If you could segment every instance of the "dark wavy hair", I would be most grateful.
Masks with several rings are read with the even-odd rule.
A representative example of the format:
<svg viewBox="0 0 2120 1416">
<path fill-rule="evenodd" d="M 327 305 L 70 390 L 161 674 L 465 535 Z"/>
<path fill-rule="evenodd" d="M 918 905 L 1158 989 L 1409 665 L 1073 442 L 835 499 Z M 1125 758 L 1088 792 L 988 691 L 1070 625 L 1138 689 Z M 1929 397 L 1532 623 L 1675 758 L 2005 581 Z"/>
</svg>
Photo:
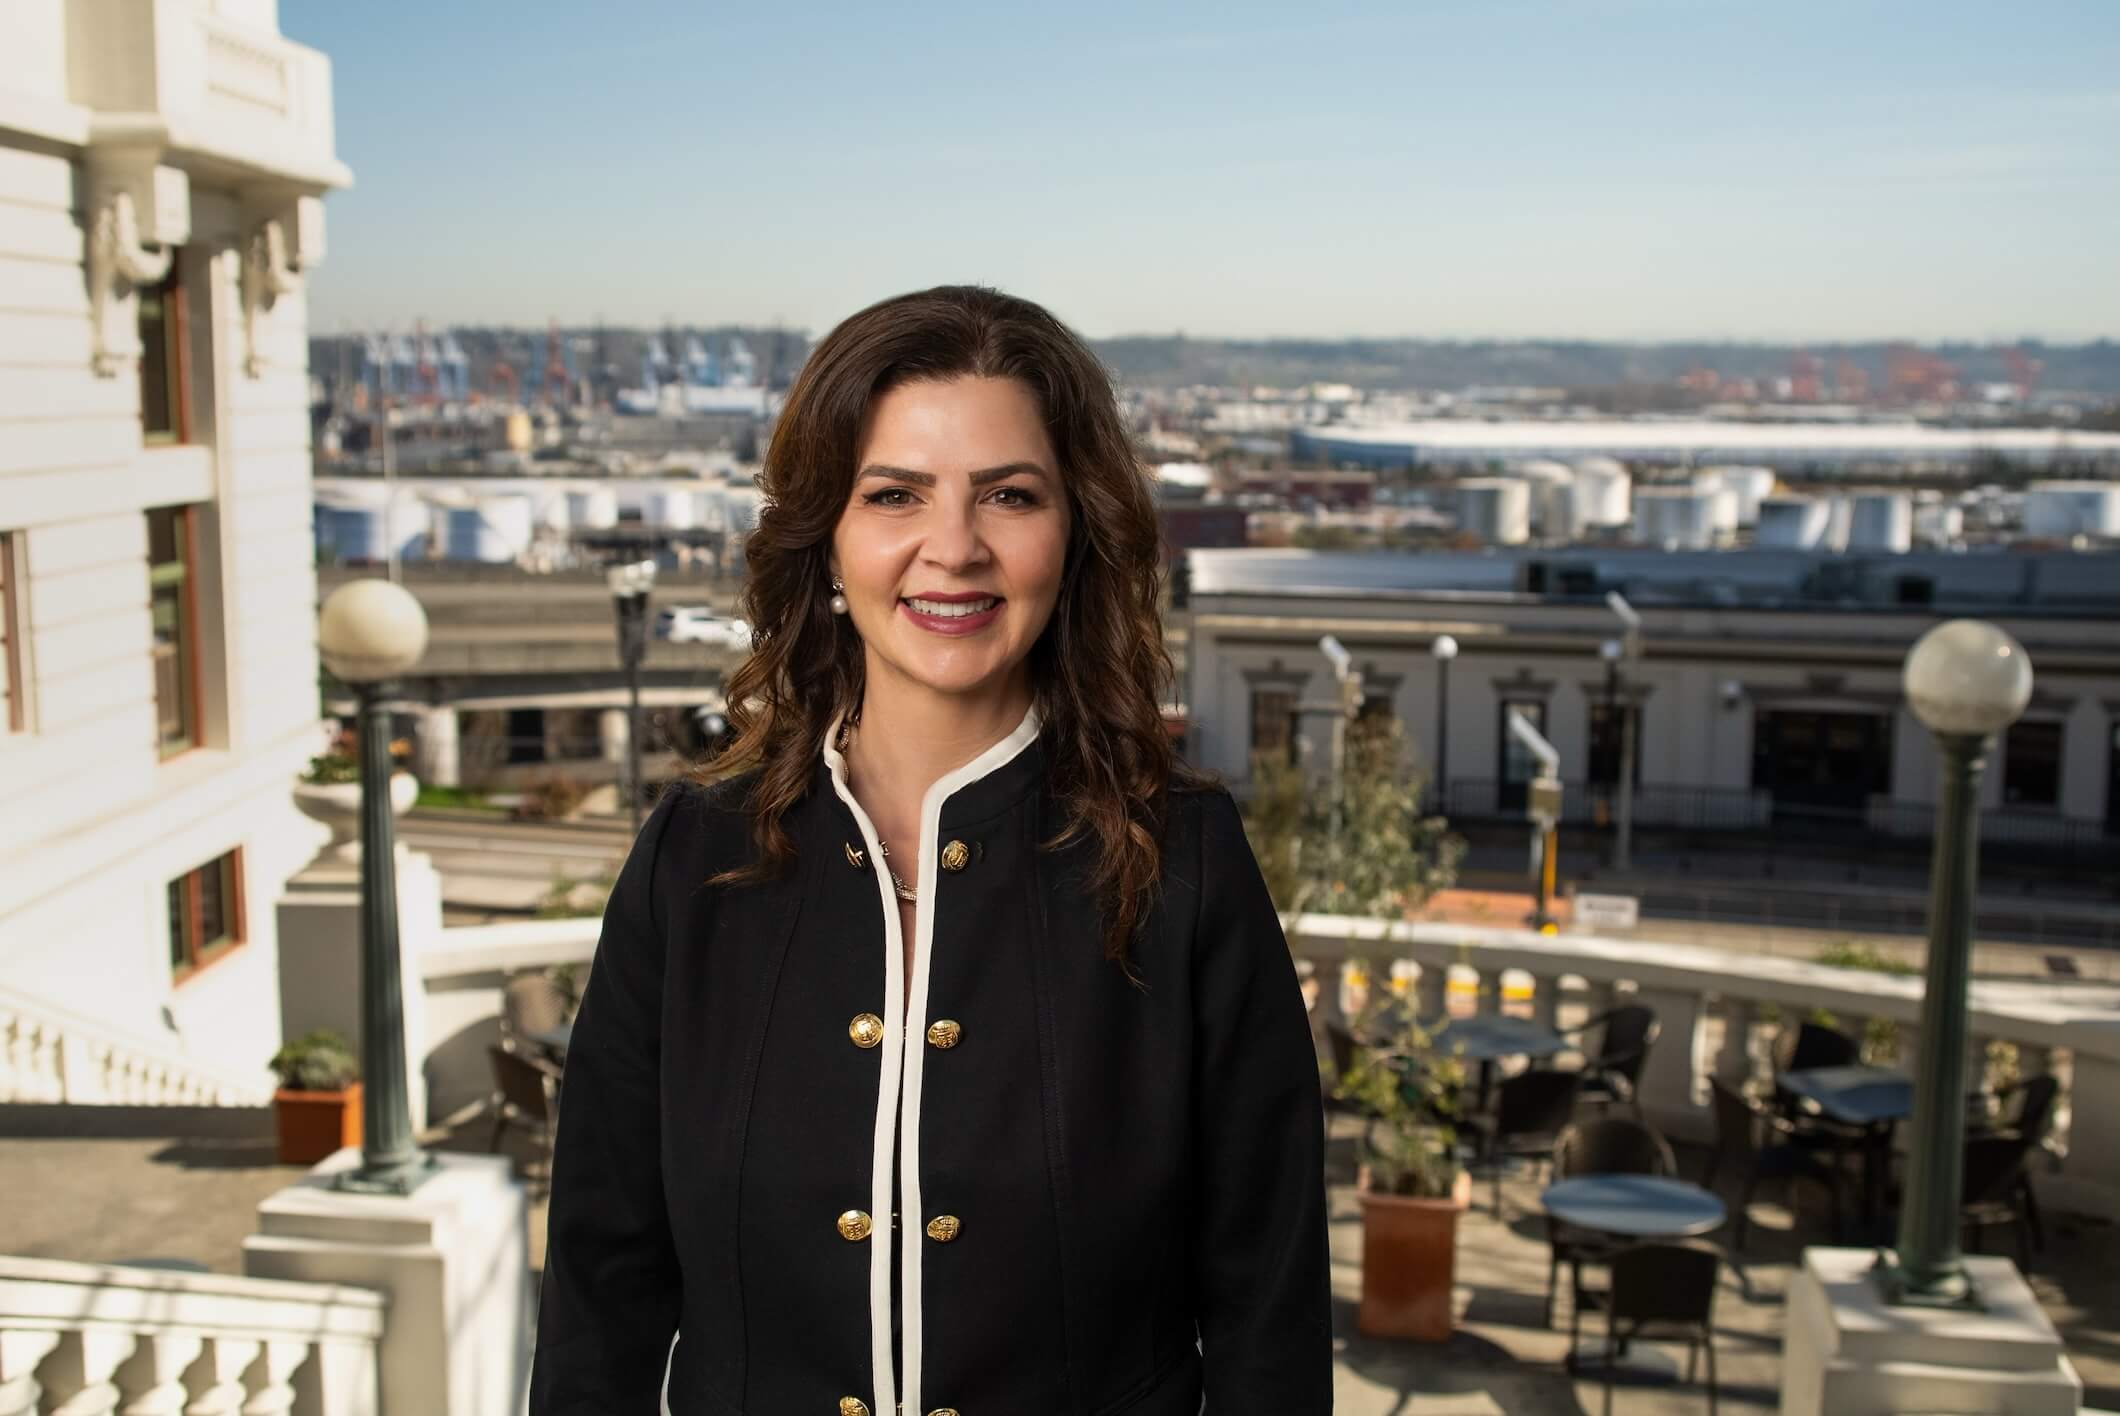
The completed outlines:
<svg viewBox="0 0 2120 1416">
<path fill-rule="evenodd" d="M 1060 589 L 1051 619 L 1031 650 L 1029 664 L 1050 782 L 1066 821 L 1048 849 L 1085 836 L 1097 845 L 1090 883 L 1103 909 L 1106 956 L 1126 964 L 1128 942 L 1147 915 L 1159 871 L 1161 837 L 1173 780 L 1191 780 L 1176 757 L 1161 718 L 1162 693 L 1174 678 L 1160 620 L 1161 542 L 1147 474 L 1121 419 L 1109 374 L 1079 337 L 1038 304 L 982 287 L 944 286 L 884 300 L 843 321 L 815 347 L 790 390 L 765 456 L 759 522 L 744 544 L 749 576 L 742 603 L 754 630 L 753 654 L 732 674 L 726 692 L 734 744 L 710 769 L 715 779 L 757 768 L 748 793 L 758 857 L 716 881 L 759 880 L 787 868 L 797 851 L 781 820 L 806 790 L 834 715 L 858 712 L 864 690 L 864 648 L 850 621 L 827 608 L 828 555 L 834 530 L 849 500 L 866 416 L 878 396 L 909 382 L 974 377 L 1012 378 L 1031 389 L 1038 401 L 1073 515 Z"/>
</svg>

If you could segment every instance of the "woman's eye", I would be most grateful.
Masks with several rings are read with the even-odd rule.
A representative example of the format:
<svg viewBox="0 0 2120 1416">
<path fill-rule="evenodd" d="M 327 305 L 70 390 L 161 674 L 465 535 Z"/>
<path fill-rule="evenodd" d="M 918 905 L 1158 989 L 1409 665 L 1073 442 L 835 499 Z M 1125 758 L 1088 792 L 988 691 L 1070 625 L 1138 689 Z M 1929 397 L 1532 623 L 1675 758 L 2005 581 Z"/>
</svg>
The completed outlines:
<svg viewBox="0 0 2120 1416">
<path fill-rule="evenodd" d="M 1012 507 L 1031 507 L 1039 504 L 1035 494 L 1026 488 L 1015 486 L 1005 486 L 996 489 L 993 495 L 1002 505 Z"/>
<path fill-rule="evenodd" d="M 864 504 L 887 507 L 902 507 L 912 504 L 911 493 L 904 487 L 889 487 L 865 495 Z"/>
</svg>

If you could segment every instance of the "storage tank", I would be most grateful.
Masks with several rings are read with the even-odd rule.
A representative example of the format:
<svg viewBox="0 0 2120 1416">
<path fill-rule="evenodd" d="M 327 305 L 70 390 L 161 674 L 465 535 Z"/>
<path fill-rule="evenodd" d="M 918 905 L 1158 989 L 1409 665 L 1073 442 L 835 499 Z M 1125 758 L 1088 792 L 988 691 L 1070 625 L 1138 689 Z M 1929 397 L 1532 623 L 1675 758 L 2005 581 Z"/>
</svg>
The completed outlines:
<svg viewBox="0 0 2120 1416">
<path fill-rule="evenodd" d="M 2032 482 L 2026 493 L 2023 511 L 2023 525 L 2026 535 L 2045 538 L 2065 538 L 2082 535 L 2106 538 L 2120 537 L 2120 483 L 2077 481 Z"/>
<path fill-rule="evenodd" d="M 1550 540 L 1571 540 L 1578 532 L 1573 486 L 1574 473 L 1566 464 L 1546 459 L 1533 459 L 1512 465 L 1511 475 L 1524 481 L 1530 489 L 1530 522 L 1539 535 Z"/>
<path fill-rule="evenodd" d="M 527 550 L 531 541 L 532 519 L 529 497 L 519 494 L 481 497 L 467 504 L 446 504 L 436 508 L 441 555 L 446 559 L 490 563 L 508 563 Z"/>
<path fill-rule="evenodd" d="M 1903 553 L 1912 548 L 1912 507 L 1910 498 L 1905 493 L 1883 492 L 1863 492 L 1851 496 L 1846 547 L 1849 551 Z"/>
<path fill-rule="evenodd" d="M 1611 458 L 1592 457 L 1578 460 L 1573 467 L 1574 523 L 1579 530 L 1626 525 L 1630 518 L 1631 478 L 1623 465 Z"/>
<path fill-rule="evenodd" d="M 391 515 L 385 513 L 385 493 L 381 487 L 362 486 L 319 491 L 315 504 L 314 533 L 320 558 L 342 562 L 383 563 L 391 557 L 393 542 L 398 559 L 415 558 L 423 554 L 430 529 L 430 508 L 416 497 L 400 495 Z"/>
<path fill-rule="evenodd" d="M 1713 548 L 1719 537 L 1719 519 L 1727 515 L 1730 505 L 1727 494 L 1719 487 L 1704 489 L 1689 487 L 1647 487 L 1634 491 L 1633 539 L 1642 544 L 1692 550 Z"/>
<path fill-rule="evenodd" d="M 1831 508 L 1827 503 L 1806 497 L 1781 496 L 1765 498 L 1760 502 L 1754 536 L 1754 546 L 1760 549 L 1793 550 L 1817 550 L 1825 544 L 1829 528 Z"/>
<path fill-rule="evenodd" d="M 1478 478 L 1461 481 L 1458 485 L 1458 507 L 1459 529 L 1491 545 L 1516 545 L 1529 540 L 1531 496 L 1531 484 L 1512 478 Z"/>
<path fill-rule="evenodd" d="M 520 453 L 526 453 L 532 450 L 534 442 L 534 431 L 530 415 L 525 410 L 517 409 L 508 413 L 504 423 L 504 442 L 507 449 Z"/>
<path fill-rule="evenodd" d="M 619 517 L 616 492 L 606 486 L 570 489 L 567 493 L 568 518 L 571 526 L 592 531 L 616 527 Z"/>
<path fill-rule="evenodd" d="M 1702 478 L 1713 473 L 1721 486 L 1734 494 L 1736 506 L 1736 526 L 1751 526 L 1757 523 L 1760 504 L 1774 492 L 1777 482 L 1775 471 L 1766 467 L 1724 465 L 1702 470 Z"/>
<path fill-rule="evenodd" d="M 1956 543 L 1963 535 L 1965 509 L 1957 502 L 1945 502 L 1932 494 L 1918 499 L 1914 508 L 1914 537 L 1917 542 L 1937 546 L 1948 546 Z"/>
<path fill-rule="evenodd" d="M 670 529 L 689 529 L 696 524 L 697 505 L 696 494 L 688 488 L 650 487 L 644 493 L 642 499 L 642 520 L 649 526 Z"/>
</svg>

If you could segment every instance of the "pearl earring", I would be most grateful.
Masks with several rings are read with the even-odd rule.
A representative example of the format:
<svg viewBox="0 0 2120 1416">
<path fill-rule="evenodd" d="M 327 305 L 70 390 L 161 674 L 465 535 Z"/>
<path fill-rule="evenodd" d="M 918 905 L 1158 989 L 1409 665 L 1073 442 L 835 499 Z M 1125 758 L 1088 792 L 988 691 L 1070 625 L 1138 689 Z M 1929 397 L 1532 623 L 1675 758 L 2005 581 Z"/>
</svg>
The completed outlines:
<svg viewBox="0 0 2120 1416">
<path fill-rule="evenodd" d="M 844 588 L 843 582 L 835 576 L 830 583 L 833 593 L 829 601 L 829 607 L 834 614 L 845 615 L 849 610 L 849 603 L 843 592 Z"/>
</svg>

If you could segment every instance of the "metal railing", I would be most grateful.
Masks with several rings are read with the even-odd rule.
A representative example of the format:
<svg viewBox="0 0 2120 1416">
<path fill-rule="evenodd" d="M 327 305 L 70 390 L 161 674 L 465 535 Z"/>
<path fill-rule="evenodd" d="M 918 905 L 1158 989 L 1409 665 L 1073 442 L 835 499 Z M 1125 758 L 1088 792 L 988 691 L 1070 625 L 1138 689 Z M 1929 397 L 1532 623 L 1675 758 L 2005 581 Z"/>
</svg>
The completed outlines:
<svg viewBox="0 0 2120 1416">
<path fill-rule="evenodd" d="M 1878 799 L 1859 807 L 1779 801 L 1765 789 L 1644 784 L 1634 790 L 1633 805 L 1635 829 L 1727 836 L 1759 836 L 1799 851 L 1851 844 L 1914 853 L 1925 852 L 1934 832 L 1934 809 L 1927 805 Z M 2120 835 L 2102 823 L 2065 818 L 2053 812 L 2002 808 L 1981 814 L 1982 845 L 1993 857 L 2066 867 L 2101 865 L 2120 868 Z M 1449 781 L 1442 813 L 1456 822 L 1522 821 L 1525 785 L 1475 778 Z M 1616 811 L 1616 787 L 1578 781 L 1564 785 L 1561 826 L 1572 829 L 1609 830 Z"/>
</svg>

